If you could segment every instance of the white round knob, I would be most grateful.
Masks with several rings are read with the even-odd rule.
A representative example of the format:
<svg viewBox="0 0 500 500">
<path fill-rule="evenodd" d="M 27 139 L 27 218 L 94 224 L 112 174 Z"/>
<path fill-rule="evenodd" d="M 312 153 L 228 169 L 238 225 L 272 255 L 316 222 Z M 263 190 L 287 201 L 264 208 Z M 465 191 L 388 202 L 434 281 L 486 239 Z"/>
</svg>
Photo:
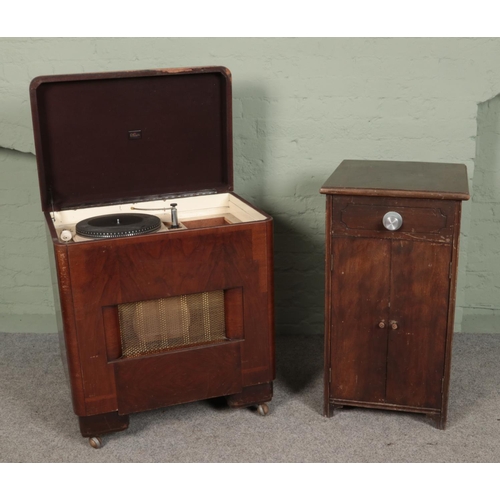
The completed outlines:
<svg viewBox="0 0 500 500">
<path fill-rule="evenodd" d="M 390 211 L 385 214 L 382 221 L 385 228 L 390 231 L 395 231 L 401 228 L 402 224 L 403 224 L 403 220 L 402 216 L 398 213 L 393 211 Z"/>
<path fill-rule="evenodd" d="M 64 242 L 71 241 L 73 237 L 73 236 L 70 230 L 66 229 L 65 229 L 61 231 L 60 236 L 61 240 L 66 241 Z"/>
</svg>

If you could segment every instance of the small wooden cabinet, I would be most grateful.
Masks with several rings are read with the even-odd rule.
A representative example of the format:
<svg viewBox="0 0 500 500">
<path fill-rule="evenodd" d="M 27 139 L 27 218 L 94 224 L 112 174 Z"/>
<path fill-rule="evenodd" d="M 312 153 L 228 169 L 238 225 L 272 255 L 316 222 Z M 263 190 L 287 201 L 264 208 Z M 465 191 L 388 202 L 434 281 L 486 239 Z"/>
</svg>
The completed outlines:
<svg viewBox="0 0 500 500">
<path fill-rule="evenodd" d="M 445 428 L 455 304 L 456 277 L 460 228 L 461 202 L 469 198 L 466 166 L 459 164 L 442 164 L 345 160 L 320 189 L 326 196 L 326 289 L 325 352 L 325 416 L 331 416 L 335 408 L 354 406 L 423 413 L 429 415 L 440 429 Z"/>
</svg>

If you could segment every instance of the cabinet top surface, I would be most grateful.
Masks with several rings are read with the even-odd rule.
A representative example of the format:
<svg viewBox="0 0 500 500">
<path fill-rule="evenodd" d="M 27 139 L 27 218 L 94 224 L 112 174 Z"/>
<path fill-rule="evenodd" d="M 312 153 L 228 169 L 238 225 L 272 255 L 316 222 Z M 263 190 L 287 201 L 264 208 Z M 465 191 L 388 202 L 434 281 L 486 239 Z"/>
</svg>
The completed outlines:
<svg viewBox="0 0 500 500">
<path fill-rule="evenodd" d="M 344 160 L 327 180 L 319 191 L 323 194 L 359 195 L 368 196 L 390 196 L 420 198 L 428 198 L 462 200 L 469 200 L 467 170 L 464 164 L 412 162 L 388 161 Z"/>
</svg>

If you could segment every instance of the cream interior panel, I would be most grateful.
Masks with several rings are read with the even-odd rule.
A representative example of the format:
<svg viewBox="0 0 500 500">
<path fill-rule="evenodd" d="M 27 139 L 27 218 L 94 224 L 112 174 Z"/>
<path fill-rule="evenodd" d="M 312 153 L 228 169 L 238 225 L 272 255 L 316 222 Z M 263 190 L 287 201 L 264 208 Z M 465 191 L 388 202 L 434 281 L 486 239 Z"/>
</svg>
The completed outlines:
<svg viewBox="0 0 500 500">
<path fill-rule="evenodd" d="M 160 218 L 163 224 L 159 232 L 167 231 L 171 221 L 170 203 L 177 203 L 178 218 L 182 228 L 186 227 L 182 225 L 183 221 L 204 219 L 223 216 L 228 223 L 251 222 L 265 220 L 266 216 L 254 209 L 243 201 L 228 193 L 144 201 L 127 204 L 121 204 L 62 211 L 50 213 L 58 235 L 65 229 L 71 230 L 75 241 L 84 241 L 88 239 L 76 235 L 75 227 L 78 221 L 97 216 L 118 213 L 130 213 L 137 212 L 154 215 Z"/>
</svg>

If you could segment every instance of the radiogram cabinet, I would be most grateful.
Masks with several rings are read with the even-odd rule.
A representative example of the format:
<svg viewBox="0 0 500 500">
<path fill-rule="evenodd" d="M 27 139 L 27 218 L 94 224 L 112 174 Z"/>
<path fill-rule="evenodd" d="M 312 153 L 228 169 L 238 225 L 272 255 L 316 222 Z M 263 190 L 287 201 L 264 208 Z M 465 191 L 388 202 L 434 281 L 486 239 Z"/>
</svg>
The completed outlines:
<svg viewBox="0 0 500 500">
<path fill-rule="evenodd" d="M 81 433 L 95 448 L 101 445 L 100 434 L 127 429 L 130 414 L 177 404 L 224 396 L 231 407 L 257 406 L 260 414 L 268 413 L 266 403 L 271 400 L 274 375 L 273 238 L 272 218 L 233 192 L 231 73 L 224 67 L 204 67 L 35 77 L 30 88 L 41 199 L 55 261 L 62 321 L 63 355 L 69 376 L 74 410 L 79 419 Z"/>
<path fill-rule="evenodd" d="M 442 430 L 446 423 L 451 351 L 454 321 L 456 279 L 460 226 L 461 202 L 469 198 L 466 166 L 459 164 L 344 160 L 321 188 L 321 193 L 326 194 L 326 279 L 324 409 L 325 416 L 331 416 L 336 408 L 351 406 L 387 409 L 428 414 Z"/>
</svg>

